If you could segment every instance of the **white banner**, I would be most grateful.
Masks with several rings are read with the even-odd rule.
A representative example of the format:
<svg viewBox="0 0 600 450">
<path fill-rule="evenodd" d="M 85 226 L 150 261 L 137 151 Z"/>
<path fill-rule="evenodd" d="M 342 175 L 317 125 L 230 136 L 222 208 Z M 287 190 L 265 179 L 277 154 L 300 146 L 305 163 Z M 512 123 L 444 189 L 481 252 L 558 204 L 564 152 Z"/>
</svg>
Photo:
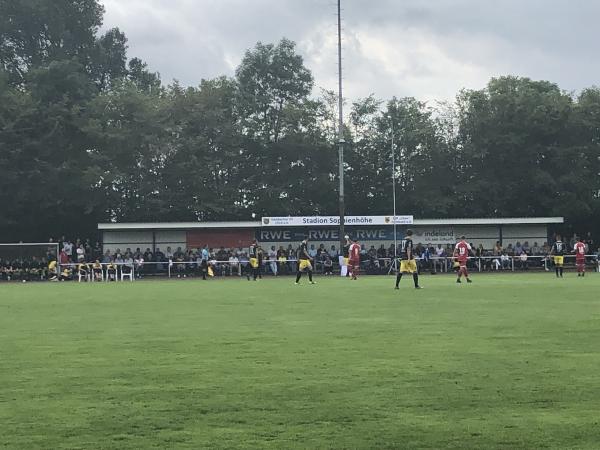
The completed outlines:
<svg viewBox="0 0 600 450">
<path fill-rule="evenodd" d="M 269 227 L 309 226 L 339 226 L 339 216 L 308 216 L 306 217 L 262 217 L 262 226 Z M 413 215 L 393 216 L 345 216 L 345 225 L 351 226 L 387 225 L 409 225 L 413 224 Z"/>
<path fill-rule="evenodd" d="M 415 243 L 428 244 L 455 244 L 456 242 L 454 229 L 451 227 L 415 227 L 413 231 L 413 240 Z"/>
</svg>

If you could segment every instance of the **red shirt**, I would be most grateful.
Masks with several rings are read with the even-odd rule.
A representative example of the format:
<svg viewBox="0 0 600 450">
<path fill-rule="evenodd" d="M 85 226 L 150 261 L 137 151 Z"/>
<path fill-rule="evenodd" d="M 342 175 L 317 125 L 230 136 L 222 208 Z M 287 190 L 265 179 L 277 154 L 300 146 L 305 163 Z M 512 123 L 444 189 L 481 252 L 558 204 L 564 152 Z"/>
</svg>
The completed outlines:
<svg viewBox="0 0 600 450">
<path fill-rule="evenodd" d="M 471 247 L 468 243 L 464 241 L 461 241 L 455 245 L 455 254 L 458 260 L 462 262 L 466 262 L 468 260 L 470 253 Z"/>
<path fill-rule="evenodd" d="M 350 246 L 349 253 L 349 259 L 353 261 L 359 261 L 360 259 L 360 245 L 354 243 Z"/>
<path fill-rule="evenodd" d="M 584 243 L 582 242 L 577 242 L 574 247 L 574 251 L 576 255 L 576 260 L 583 260 L 585 259 L 586 247 Z"/>
</svg>

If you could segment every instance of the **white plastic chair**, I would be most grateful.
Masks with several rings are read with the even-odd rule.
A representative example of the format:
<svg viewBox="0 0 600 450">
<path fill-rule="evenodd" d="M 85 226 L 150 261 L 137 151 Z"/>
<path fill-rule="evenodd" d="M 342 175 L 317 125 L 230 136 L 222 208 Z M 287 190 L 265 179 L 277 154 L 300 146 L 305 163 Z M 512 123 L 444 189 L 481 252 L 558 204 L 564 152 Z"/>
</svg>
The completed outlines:
<svg viewBox="0 0 600 450">
<path fill-rule="evenodd" d="M 134 280 L 134 275 L 133 268 L 130 267 L 130 269 L 129 273 L 125 273 L 121 267 L 121 281 L 124 281 L 125 278 L 128 278 L 132 283 Z"/>
<path fill-rule="evenodd" d="M 89 272 L 82 274 L 81 271 L 78 270 L 77 275 L 78 273 L 78 282 L 81 283 L 82 281 L 82 279 L 87 282 L 87 281 L 91 280 L 89 278 Z"/>
</svg>

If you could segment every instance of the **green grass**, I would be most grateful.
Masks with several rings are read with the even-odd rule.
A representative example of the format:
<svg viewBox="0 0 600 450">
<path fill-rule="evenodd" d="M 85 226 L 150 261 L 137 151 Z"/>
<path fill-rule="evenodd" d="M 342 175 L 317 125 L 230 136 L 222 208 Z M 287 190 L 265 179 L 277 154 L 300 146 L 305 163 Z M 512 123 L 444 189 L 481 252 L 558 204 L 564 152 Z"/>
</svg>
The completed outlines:
<svg viewBox="0 0 600 450">
<path fill-rule="evenodd" d="M 0 448 L 48 449 L 251 448 L 267 449 L 298 448 L 445 448 L 468 449 L 493 448 L 600 448 L 600 315 L 599 300 L 600 276 L 591 273 L 583 280 L 570 273 L 559 281 L 550 274 L 474 276 L 475 284 L 456 285 L 450 276 L 422 277 L 424 290 L 414 291 L 411 279 L 403 280 L 400 291 L 394 291 L 392 277 L 364 277 L 357 282 L 336 278 L 318 280 L 319 284 L 294 286 L 291 279 L 267 279 L 256 283 L 239 280 L 173 281 L 110 284 L 0 284 Z"/>
</svg>

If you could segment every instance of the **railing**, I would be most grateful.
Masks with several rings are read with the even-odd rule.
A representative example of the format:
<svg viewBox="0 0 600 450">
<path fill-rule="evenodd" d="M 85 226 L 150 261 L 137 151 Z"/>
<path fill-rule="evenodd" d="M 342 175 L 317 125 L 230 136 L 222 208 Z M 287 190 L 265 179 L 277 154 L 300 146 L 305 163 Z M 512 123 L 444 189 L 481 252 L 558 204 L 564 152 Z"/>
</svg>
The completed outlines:
<svg viewBox="0 0 600 450">
<path fill-rule="evenodd" d="M 233 262 L 228 260 L 210 260 L 204 267 L 201 261 L 171 261 L 162 262 L 124 263 L 100 263 L 105 281 L 107 277 L 108 266 L 112 265 L 116 267 L 115 279 L 119 279 L 124 266 L 129 267 L 133 278 L 156 275 L 165 275 L 169 278 L 191 276 L 207 276 L 203 271 L 211 267 L 215 276 L 243 276 L 250 273 L 250 266 L 248 261 Z M 553 256 L 528 256 L 526 260 L 522 260 L 520 256 L 483 256 L 469 258 L 469 265 L 478 272 L 493 271 L 542 270 L 549 271 L 553 263 Z M 420 270 L 435 273 L 446 273 L 452 271 L 455 261 L 454 257 L 445 257 L 433 256 L 428 259 L 416 258 L 417 264 Z M 284 260 L 262 260 L 261 273 L 265 275 L 284 274 L 293 274 L 297 269 L 297 260 L 293 259 Z M 379 269 L 378 274 L 391 273 L 395 268 L 393 262 L 395 258 L 384 258 L 371 258 L 361 262 L 361 270 L 367 272 L 371 268 Z M 591 267 L 600 273 L 600 258 L 596 255 L 586 255 L 586 266 Z M 79 263 L 58 264 L 58 275 L 66 267 L 72 269 L 73 276 L 77 278 L 77 270 Z M 324 273 L 324 261 L 318 260 L 314 262 L 315 273 Z M 565 255 L 565 267 L 575 260 L 575 255 Z M 339 271 L 340 267 L 337 260 L 332 260 L 331 271 Z M 85 263 L 88 274 L 93 274 L 93 263 Z M 276 271 L 271 270 L 276 267 Z"/>
</svg>

